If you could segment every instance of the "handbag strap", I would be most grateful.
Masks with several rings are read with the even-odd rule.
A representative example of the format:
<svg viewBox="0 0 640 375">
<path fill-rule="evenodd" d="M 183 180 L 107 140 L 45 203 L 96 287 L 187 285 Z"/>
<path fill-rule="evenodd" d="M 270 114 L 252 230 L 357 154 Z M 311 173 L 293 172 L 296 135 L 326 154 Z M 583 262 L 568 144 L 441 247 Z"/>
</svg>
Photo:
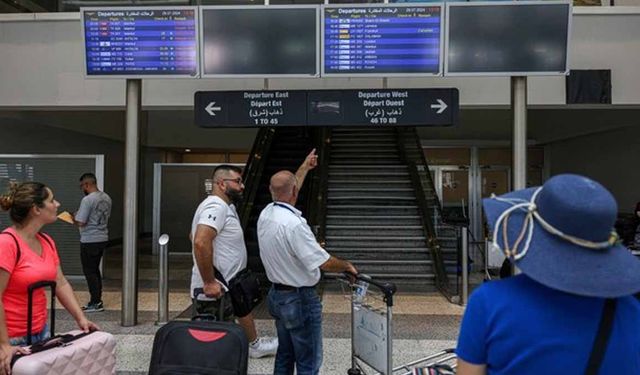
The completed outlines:
<svg viewBox="0 0 640 375">
<path fill-rule="evenodd" d="M 599 371 L 602 361 L 606 352 L 607 345 L 611 334 L 614 316 L 615 314 L 617 299 L 606 299 L 604 304 L 603 311 L 596 337 L 588 362 L 585 374 L 588 375 L 597 375 Z"/>
<path fill-rule="evenodd" d="M 16 265 L 17 265 L 19 260 L 21 256 L 21 249 L 18 241 L 16 237 L 10 232 L 6 231 L 2 231 L 0 234 L 6 234 L 10 236 L 13 240 L 16 246 L 17 251 L 16 255 L 16 259 L 14 267 Z"/>
<path fill-rule="evenodd" d="M 218 269 L 214 267 L 214 277 L 224 285 L 227 289 L 229 288 L 229 284 L 228 283 L 224 277 Z"/>
<path fill-rule="evenodd" d="M 5 234 L 11 236 L 16 246 L 17 252 L 15 265 L 17 265 L 19 260 L 21 256 L 21 249 L 18 241 L 15 235 L 12 233 L 8 231 L 2 231 L 0 234 Z M 40 232 L 39 231 L 36 235 L 37 237 L 41 237 L 48 245 L 52 250 L 54 247 L 50 238 L 46 235 Z"/>
</svg>

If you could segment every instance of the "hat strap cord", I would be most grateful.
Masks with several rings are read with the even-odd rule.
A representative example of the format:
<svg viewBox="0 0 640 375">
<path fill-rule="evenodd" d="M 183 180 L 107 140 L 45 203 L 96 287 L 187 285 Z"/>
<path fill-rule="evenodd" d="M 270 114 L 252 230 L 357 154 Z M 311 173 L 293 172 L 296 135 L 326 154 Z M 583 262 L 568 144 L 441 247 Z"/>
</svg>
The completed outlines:
<svg viewBox="0 0 640 375">
<path fill-rule="evenodd" d="M 504 246 L 503 251 L 507 257 L 511 257 L 515 260 L 518 260 L 525 256 L 528 251 L 533 235 L 533 231 L 536 221 L 547 231 L 552 234 L 576 245 L 592 249 L 603 249 L 612 246 L 619 239 L 617 234 L 614 230 L 607 241 L 597 242 L 590 241 L 566 234 L 556 228 L 543 219 L 537 210 L 535 201 L 542 188 L 541 186 L 533 194 L 530 201 L 515 200 L 496 197 L 494 195 L 492 198 L 502 202 L 512 204 L 513 206 L 504 211 L 498 218 L 495 225 L 493 235 L 492 245 L 500 249 L 498 242 L 498 231 L 502 225 L 502 234 Z M 512 247 L 509 244 L 507 233 L 507 227 L 510 215 L 515 211 L 521 209 L 526 209 L 527 213 L 524 220 L 524 225 Z M 527 237 L 522 251 L 517 251 L 524 237 L 526 232 Z"/>
<path fill-rule="evenodd" d="M 534 225 L 532 215 L 530 210 L 526 215 L 523 227 L 517 239 L 513 245 L 513 247 L 510 246 L 507 236 L 507 225 L 509 217 L 516 210 L 530 207 L 530 202 L 516 204 L 504 211 L 498 218 L 494 228 L 492 244 L 494 247 L 501 248 L 498 244 L 498 233 L 501 226 L 503 227 L 502 230 L 504 249 L 501 249 L 507 257 L 513 257 L 516 261 L 526 255 L 532 238 L 533 229 Z M 518 248 L 528 228 L 527 238 L 525 245 L 521 252 L 518 252 Z M 505 201 L 512 204 L 514 203 L 496 197 L 495 199 Z"/>
</svg>

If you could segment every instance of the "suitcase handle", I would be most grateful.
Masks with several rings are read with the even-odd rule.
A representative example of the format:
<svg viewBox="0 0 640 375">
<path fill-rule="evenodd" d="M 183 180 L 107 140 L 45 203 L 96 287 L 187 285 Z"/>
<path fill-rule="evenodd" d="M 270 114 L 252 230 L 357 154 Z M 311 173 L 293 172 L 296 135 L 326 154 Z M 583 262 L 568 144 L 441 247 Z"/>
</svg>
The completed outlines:
<svg viewBox="0 0 640 375">
<path fill-rule="evenodd" d="M 28 288 L 27 328 L 27 333 L 26 340 L 27 346 L 32 344 L 31 336 L 32 338 L 32 328 L 33 306 L 33 293 L 38 289 L 49 287 L 51 288 L 51 299 L 50 328 L 50 332 L 51 336 L 54 336 L 55 328 L 55 297 L 56 299 L 55 290 L 57 285 L 55 281 L 50 281 L 44 280 L 29 285 Z"/>
<path fill-rule="evenodd" d="M 32 354 L 44 351 L 52 348 L 66 345 L 72 342 L 88 335 L 94 332 L 83 332 L 76 335 L 68 334 L 57 335 L 50 338 L 44 341 L 32 345 L 30 349 Z"/>
<path fill-rule="evenodd" d="M 40 352 L 48 350 L 54 348 L 67 345 L 71 342 L 86 336 L 94 332 L 93 330 L 92 332 L 81 333 L 77 335 L 66 334 L 54 336 L 44 341 L 42 341 L 31 346 L 30 350 L 30 354 L 23 354 L 18 352 L 12 357 L 11 362 L 11 369 L 15 365 L 16 361 L 23 357 Z"/>
<path fill-rule="evenodd" d="M 193 305 L 192 316 L 192 320 L 211 320 L 211 314 L 200 314 L 196 311 L 196 307 L 197 297 L 200 295 L 205 295 L 203 288 L 195 288 L 193 291 L 194 300 Z M 224 294 L 219 298 L 219 306 L 217 314 L 213 316 L 219 321 L 224 321 L 225 301 L 226 293 L 222 293 Z"/>
</svg>

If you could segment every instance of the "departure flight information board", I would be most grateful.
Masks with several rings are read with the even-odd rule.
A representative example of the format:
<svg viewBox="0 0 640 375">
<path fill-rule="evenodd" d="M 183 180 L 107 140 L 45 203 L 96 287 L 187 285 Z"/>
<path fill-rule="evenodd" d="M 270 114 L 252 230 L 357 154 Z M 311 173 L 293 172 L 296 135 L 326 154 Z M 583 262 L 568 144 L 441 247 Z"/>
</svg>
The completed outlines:
<svg viewBox="0 0 640 375">
<path fill-rule="evenodd" d="M 198 60 L 198 24 L 196 7 L 130 8 L 85 8 L 81 9 L 85 52 L 86 77 L 130 78 L 181 77 L 195 78 L 199 75 Z"/>
<path fill-rule="evenodd" d="M 442 28 L 442 3 L 417 6 L 325 6 L 323 12 L 323 53 L 322 76 L 368 76 L 437 75 L 441 74 Z"/>
<path fill-rule="evenodd" d="M 320 69 L 319 23 L 320 15 L 319 6 L 282 6 L 272 5 L 266 6 L 251 5 L 247 6 L 200 6 L 201 32 L 201 62 L 203 78 L 215 78 L 228 77 L 241 78 L 256 77 L 260 78 L 275 77 L 318 77 Z"/>
</svg>

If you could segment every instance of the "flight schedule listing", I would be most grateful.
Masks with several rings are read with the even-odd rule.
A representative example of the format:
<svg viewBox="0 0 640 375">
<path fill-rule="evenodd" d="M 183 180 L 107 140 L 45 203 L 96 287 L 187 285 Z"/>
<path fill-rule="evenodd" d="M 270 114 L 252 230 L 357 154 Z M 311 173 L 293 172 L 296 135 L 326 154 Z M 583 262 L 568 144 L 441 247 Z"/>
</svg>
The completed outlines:
<svg viewBox="0 0 640 375">
<path fill-rule="evenodd" d="M 344 7 L 324 8 L 324 74 L 396 74 L 409 73 L 440 74 L 441 16 L 442 8 L 438 6 L 418 6 L 406 7 L 383 6 L 378 7 Z"/>
<path fill-rule="evenodd" d="M 159 8 L 140 10 L 84 10 L 85 47 L 87 75 L 91 76 L 110 75 L 157 75 L 198 76 L 197 47 L 197 25 L 195 9 L 165 9 Z"/>
</svg>

